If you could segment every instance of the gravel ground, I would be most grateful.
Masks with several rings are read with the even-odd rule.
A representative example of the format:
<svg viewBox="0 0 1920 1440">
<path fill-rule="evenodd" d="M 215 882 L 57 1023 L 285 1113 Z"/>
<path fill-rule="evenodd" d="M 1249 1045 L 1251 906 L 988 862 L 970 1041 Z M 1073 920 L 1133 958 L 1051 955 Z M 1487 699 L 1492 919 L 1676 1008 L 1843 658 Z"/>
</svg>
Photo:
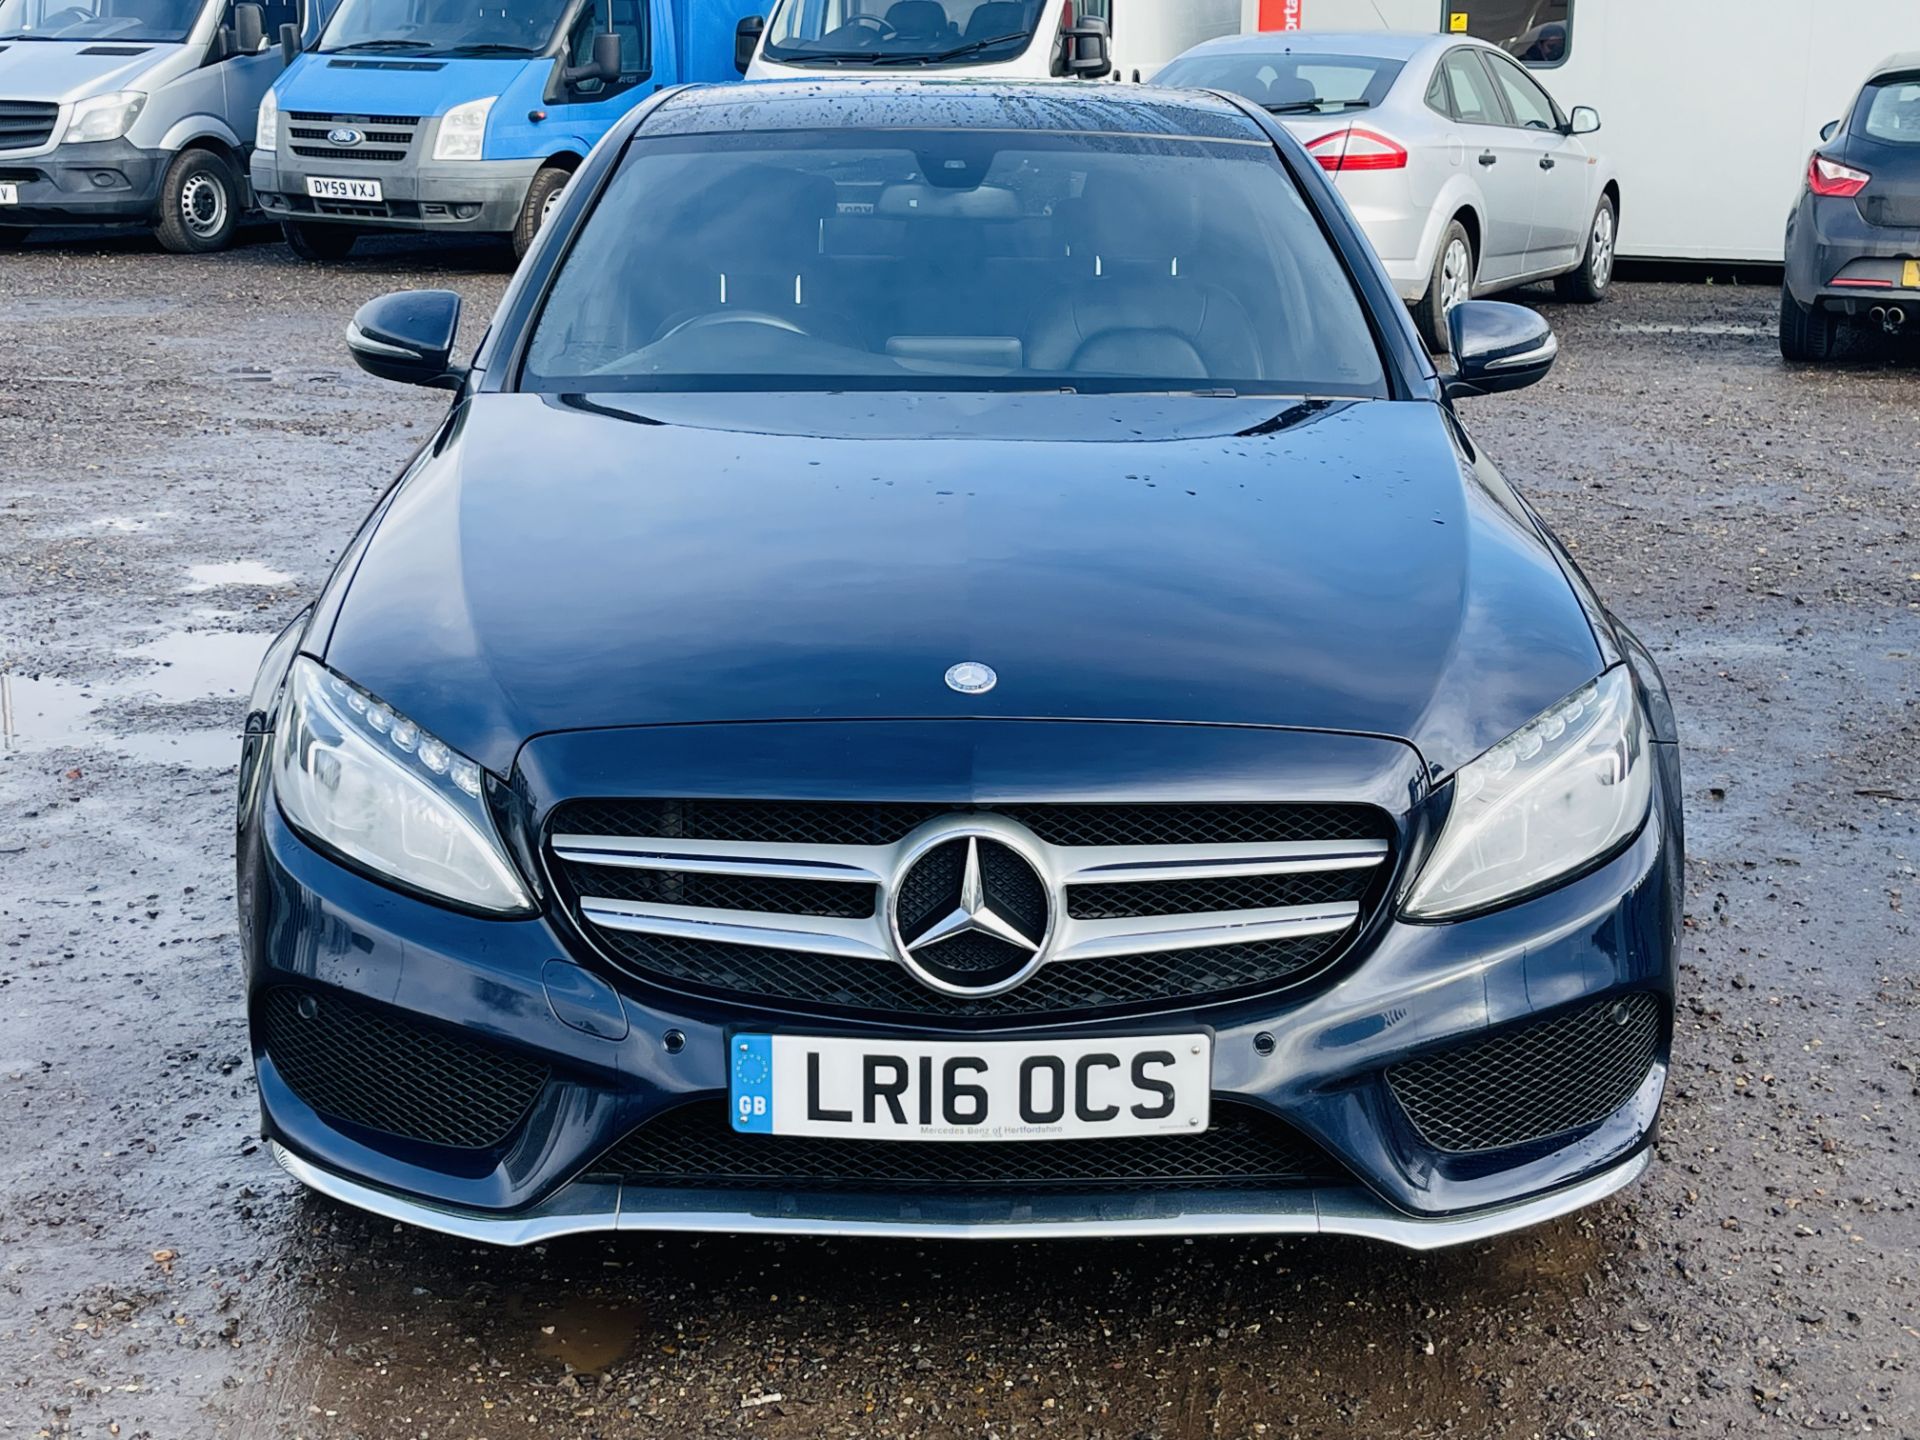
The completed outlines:
<svg viewBox="0 0 1920 1440">
<path fill-rule="evenodd" d="M 1911 916 L 1920 843 L 1920 363 L 1877 344 L 1818 374 L 1782 368 L 1769 287 L 1633 281 L 1598 309 L 1548 308 L 1565 344 L 1556 374 L 1528 394 L 1470 403 L 1466 418 L 1667 668 L 1687 743 L 1691 862 L 1677 1055 L 1659 1160 L 1640 1184 L 1585 1214 L 1500 1242 L 1423 1258 L 1355 1242 L 1084 1243 L 1010 1247 L 623 1237 L 500 1253 L 402 1230 L 298 1192 L 260 1150 L 236 959 L 229 840 L 233 730 L 257 658 L 445 403 L 354 371 L 340 330 L 360 300 L 405 285 L 453 285 L 471 301 L 470 342 L 505 283 L 500 252 L 378 245 L 337 268 L 305 268 L 265 238 L 222 257 L 166 257 L 143 239 L 51 239 L 0 258 L 0 662 L 10 678 L 0 808 L 0 1435 L 420 1437 L 841 1436 L 1622 1436 L 1677 1431 L 1920 1435 L 1919 956 Z"/>
</svg>

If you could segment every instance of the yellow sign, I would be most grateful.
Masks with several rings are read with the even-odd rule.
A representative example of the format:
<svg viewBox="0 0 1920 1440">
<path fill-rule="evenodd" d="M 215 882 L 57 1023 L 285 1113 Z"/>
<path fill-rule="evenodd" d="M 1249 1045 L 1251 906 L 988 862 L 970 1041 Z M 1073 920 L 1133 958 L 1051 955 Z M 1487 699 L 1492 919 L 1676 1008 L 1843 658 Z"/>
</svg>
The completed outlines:
<svg viewBox="0 0 1920 1440">
<path fill-rule="evenodd" d="M 1449 30 L 1454 33 L 1464 33 L 1468 31 L 1469 17 L 1467 12 L 1451 12 L 1449 18 Z"/>
<path fill-rule="evenodd" d="M 1904 262 L 1902 284 L 1902 288 L 1913 289 L 1920 289 L 1920 261 L 1910 260 Z"/>
</svg>

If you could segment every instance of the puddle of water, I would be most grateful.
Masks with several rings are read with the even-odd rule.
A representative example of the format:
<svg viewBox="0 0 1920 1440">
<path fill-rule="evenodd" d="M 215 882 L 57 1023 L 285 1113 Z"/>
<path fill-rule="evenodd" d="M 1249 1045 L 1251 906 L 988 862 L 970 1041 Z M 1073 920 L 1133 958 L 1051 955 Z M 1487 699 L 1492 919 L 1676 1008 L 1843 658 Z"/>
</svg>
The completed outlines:
<svg viewBox="0 0 1920 1440">
<path fill-rule="evenodd" d="M 553 1309 L 538 1313 L 540 1332 L 534 1348 L 539 1355 L 562 1362 L 572 1370 L 582 1372 L 602 1372 L 622 1359 L 634 1346 L 643 1318 L 639 1308 L 572 1299 Z"/>
<path fill-rule="evenodd" d="M 273 588 L 283 588 L 295 579 L 292 574 L 275 570 L 257 561 L 240 561 L 227 563 L 188 566 L 189 585 L 185 588 L 191 593 L 239 586 Z"/>
<path fill-rule="evenodd" d="M 267 633 L 179 632 L 124 654 L 145 664 L 139 673 L 109 681 L 86 683 L 0 673 L 0 749 L 10 753 L 66 746 L 103 748 L 138 759 L 221 770 L 237 762 L 238 716 L 230 727 L 206 727 L 116 734 L 102 727 L 101 711 L 109 702 L 136 701 L 176 704 L 211 698 L 243 698 L 273 636 Z"/>
</svg>

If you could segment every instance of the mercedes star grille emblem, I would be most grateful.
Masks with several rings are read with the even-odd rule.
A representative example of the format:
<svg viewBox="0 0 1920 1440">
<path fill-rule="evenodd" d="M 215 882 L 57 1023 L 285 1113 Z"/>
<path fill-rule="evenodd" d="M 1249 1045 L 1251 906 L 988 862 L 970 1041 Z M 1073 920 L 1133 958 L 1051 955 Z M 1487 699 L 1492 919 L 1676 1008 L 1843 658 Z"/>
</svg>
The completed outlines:
<svg viewBox="0 0 1920 1440">
<path fill-rule="evenodd" d="M 959 693 L 970 695 L 984 694 L 993 689 L 997 683 L 997 674 L 990 666 L 976 662 L 965 662 L 952 666 L 946 673 L 945 680 L 949 687 Z"/>
<path fill-rule="evenodd" d="M 1016 826 L 977 824 L 956 816 L 928 834 L 903 863 L 888 898 L 889 924 L 899 959 L 923 984 L 948 995 L 979 997 L 998 994 L 1027 980 L 1047 958 L 1055 928 L 1055 901 L 1036 854 L 1028 853 Z"/>
</svg>

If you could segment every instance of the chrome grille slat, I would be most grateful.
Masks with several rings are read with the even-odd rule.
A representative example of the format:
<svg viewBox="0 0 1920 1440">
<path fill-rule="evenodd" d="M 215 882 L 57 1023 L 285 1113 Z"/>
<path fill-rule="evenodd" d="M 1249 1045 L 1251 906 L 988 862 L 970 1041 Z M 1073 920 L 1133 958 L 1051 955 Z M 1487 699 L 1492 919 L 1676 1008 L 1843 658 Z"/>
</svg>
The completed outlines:
<svg viewBox="0 0 1920 1440">
<path fill-rule="evenodd" d="M 1360 915 L 1358 903 L 1331 904 L 1259 910 L 1093 920 L 1063 918 L 1061 936 L 1050 964 L 1071 964 L 1077 961 L 1337 934 L 1353 925 Z"/>
<path fill-rule="evenodd" d="M 581 899 L 582 914 L 592 922 L 613 929 L 726 944 L 760 946 L 800 950 L 858 960 L 891 963 L 883 931 L 875 921 L 813 916 L 769 916 L 758 912 L 717 909 L 629 901 L 589 896 Z"/>
</svg>

